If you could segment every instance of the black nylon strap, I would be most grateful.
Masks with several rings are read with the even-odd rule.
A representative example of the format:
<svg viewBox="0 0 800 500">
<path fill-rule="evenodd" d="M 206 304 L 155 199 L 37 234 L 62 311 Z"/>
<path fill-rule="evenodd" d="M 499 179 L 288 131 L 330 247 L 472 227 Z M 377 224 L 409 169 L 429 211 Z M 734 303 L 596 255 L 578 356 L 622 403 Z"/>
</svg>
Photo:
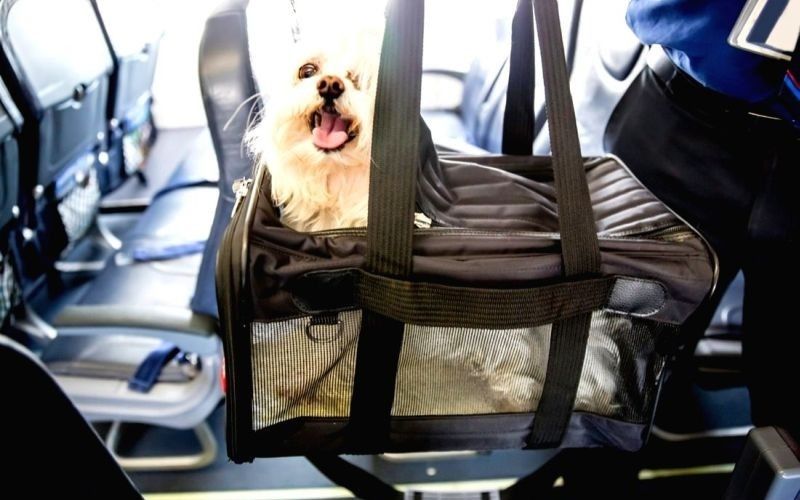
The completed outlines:
<svg viewBox="0 0 800 500">
<path fill-rule="evenodd" d="M 542 55 L 543 73 L 551 141 L 564 273 L 567 277 L 600 274 L 601 259 L 590 197 L 581 155 L 573 104 L 569 87 L 569 75 L 565 61 L 558 9 L 556 0 L 535 0 L 535 11 Z M 552 328 L 547 368 L 543 390 L 536 416 L 527 443 L 529 447 L 551 447 L 560 444 L 569 422 L 579 384 L 590 328 L 591 312 L 556 322 Z"/>
<path fill-rule="evenodd" d="M 394 0 L 389 5 L 382 49 L 376 99 L 369 188 L 366 269 L 377 274 L 399 277 L 409 276 L 412 271 L 412 243 L 419 142 L 419 119 L 422 64 L 422 41 L 424 21 L 424 0 Z M 365 309 L 359 336 L 348 432 L 366 446 L 379 452 L 388 436 L 397 365 L 402 344 L 404 324 Z"/>
<path fill-rule="evenodd" d="M 595 274 L 600 271 L 601 260 L 591 200 L 582 157 L 572 99 L 569 86 L 569 75 L 565 61 L 557 0 L 534 0 L 541 51 L 547 111 L 553 157 L 553 166 L 565 276 Z"/>
<path fill-rule="evenodd" d="M 558 321 L 552 325 L 547 368 L 542 393 L 527 443 L 529 448 L 545 448 L 556 447 L 560 444 L 569 422 L 580 381 L 590 329 L 591 313 L 587 313 Z"/>
<path fill-rule="evenodd" d="M 544 325 L 601 309 L 606 305 L 616 280 L 613 276 L 523 289 L 496 289 L 457 287 L 430 283 L 403 281 L 366 273 L 359 273 L 355 289 L 355 303 L 362 308 L 373 311 L 401 322 L 424 326 L 505 329 L 529 327 Z M 388 341 L 381 334 L 382 342 Z"/>
<path fill-rule="evenodd" d="M 393 0 L 389 5 L 380 64 L 374 118 L 374 128 L 372 144 L 372 163 L 370 172 L 366 267 L 369 271 L 392 276 L 409 276 L 412 270 L 412 243 L 419 142 L 419 121 L 424 11 L 424 0 Z"/>
<path fill-rule="evenodd" d="M 533 13 L 531 0 L 518 0 L 516 11 L 512 23 L 512 38 L 509 73 L 503 124 L 502 150 L 503 154 L 520 155 L 531 155 L 535 133 L 534 128 L 535 117 L 534 100 L 535 71 Z"/>
<path fill-rule="evenodd" d="M 380 453 L 385 451 L 389 433 L 397 372 L 404 331 L 404 324 L 388 317 L 365 309 L 362 313 L 361 327 L 357 347 L 353 387 L 347 431 L 351 440 L 357 444 L 362 453 Z"/>
</svg>

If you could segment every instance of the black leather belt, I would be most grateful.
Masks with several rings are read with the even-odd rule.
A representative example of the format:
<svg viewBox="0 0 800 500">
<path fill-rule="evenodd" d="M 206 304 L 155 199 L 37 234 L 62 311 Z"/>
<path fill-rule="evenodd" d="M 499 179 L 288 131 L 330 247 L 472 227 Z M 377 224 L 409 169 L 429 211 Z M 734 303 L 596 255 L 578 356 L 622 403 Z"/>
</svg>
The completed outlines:
<svg viewBox="0 0 800 500">
<path fill-rule="evenodd" d="M 779 127 L 792 127 L 789 123 L 774 115 L 769 111 L 762 110 L 759 106 L 727 96 L 704 86 L 679 68 L 667 55 L 661 47 L 652 45 L 647 56 L 647 64 L 656 76 L 677 101 L 682 105 L 694 111 L 714 116 L 724 116 L 731 119 L 753 121 L 761 125 L 775 125 Z"/>
</svg>

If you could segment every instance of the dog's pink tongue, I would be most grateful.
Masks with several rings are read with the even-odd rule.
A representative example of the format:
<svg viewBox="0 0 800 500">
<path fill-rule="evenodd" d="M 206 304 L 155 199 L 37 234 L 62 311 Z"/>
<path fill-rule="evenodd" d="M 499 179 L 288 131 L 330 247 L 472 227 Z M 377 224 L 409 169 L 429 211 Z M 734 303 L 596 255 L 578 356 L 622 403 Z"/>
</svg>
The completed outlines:
<svg viewBox="0 0 800 500">
<path fill-rule="evenodd" d="M 322 111 L 321 123 L 312 130 L 313 142 L 318 148 L 328 150 L 336 149 L 342 146 L 348 140 L 347 125 L 343 119 L 338 115 Z"/>
</svg>

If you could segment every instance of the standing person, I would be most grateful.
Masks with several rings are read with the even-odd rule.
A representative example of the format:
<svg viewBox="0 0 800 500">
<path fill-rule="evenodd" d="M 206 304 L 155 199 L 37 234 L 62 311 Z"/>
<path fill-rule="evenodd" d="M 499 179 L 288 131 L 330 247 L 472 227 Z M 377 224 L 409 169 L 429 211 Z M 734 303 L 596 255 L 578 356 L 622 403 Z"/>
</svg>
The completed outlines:
<svg viewBox="0 0 800 500">
<path fill-rule="evenodd" d="M 741 268 L 745 278 L 743 354 L 750 392 L 752 420 L 757 426 L 776 425 L 800 435 L 800 407 L 795 400 L 795 385 L 800 379 L 800 314 L 800 261 L 800 119 L 797 83 L 800 78 L 798 49 L 791 63 L 760 56 L 730 46 L 727 40 L 746 0 L 631 0 L 627 13 L 628 23 L 643 43 L 661 45 L 653 50 L 648 65 L 622 99 L 613 114 L 605 135 L 605 148 L 621 158 L 636 176 L 656 195 L 703 234 L 719 256 L 720 276 L 716 297 L 690 321 L 697 337 L 705 329 L 726 287 Z M 800 19 L 795 20 L 800 34 Z"/>
</svg>

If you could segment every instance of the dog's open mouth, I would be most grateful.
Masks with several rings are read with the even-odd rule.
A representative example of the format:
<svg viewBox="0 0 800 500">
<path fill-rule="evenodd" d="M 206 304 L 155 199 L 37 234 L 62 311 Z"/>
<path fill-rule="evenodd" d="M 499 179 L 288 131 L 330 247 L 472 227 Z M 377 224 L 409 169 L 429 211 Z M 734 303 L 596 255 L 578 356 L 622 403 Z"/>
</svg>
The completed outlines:
<svg viewBox="0 0 800 500">
<path fill-rule="evenodd" d="M 312 115 L 310 122 L 313 143 L 319 149 L 324 152 L 332 152 L 341 150 L 346 144 L 355 138 L 357 134 L 357 130 L 350 130 L 352 121 L 343 117 L 331 106 L 324 106 Z"/>
</svg>

